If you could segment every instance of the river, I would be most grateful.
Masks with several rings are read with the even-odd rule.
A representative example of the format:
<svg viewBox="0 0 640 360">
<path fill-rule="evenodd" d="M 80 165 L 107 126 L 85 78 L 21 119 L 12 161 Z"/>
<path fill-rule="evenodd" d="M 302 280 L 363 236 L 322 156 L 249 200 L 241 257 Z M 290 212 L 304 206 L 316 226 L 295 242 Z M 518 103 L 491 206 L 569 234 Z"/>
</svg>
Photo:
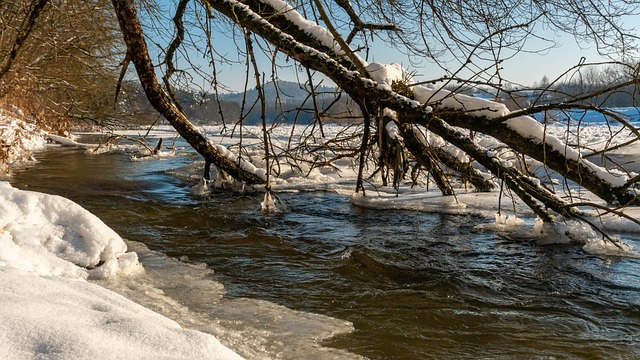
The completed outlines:
<svg viewBox="0 0 640 360">
<path fill-rule="evenodd" d="M 122 236 L 186 264 L 195 264 L 193 269 L 212 270 L 211 279 L 224 286 L 224 293 L 215 295 L 236 303 L 237 307 L 213 314 L 221 341 L 226 339 L 220 328 L 226 326 L 229 346 L 248 357 L 319 358 L 343 358 L 354 354 L 373 359 L 522 359 L 625 359 L 640 358 L 640 259 L 590 255 L 577 245 L 537 245 L 528 241 L 515 241 L 475 226 L 488 220 L 477 216 L 359 208 L 350 204 L 345 196 L 326 191 L 286 192 L 278 195 L 287 208 L 279 214 L 260 213 L 261 193 L 214 192 L 205 198 L 190 194 L 192 182 L 167 171 L 191 164 L 199 158 L 187 151 L 172 158 L 147 161 L 131 161 L 128 154 L 89 155 L 78 149 L 52 148 L 37 154 L 38 163 L 17 172 L 11 180 L 14 187 L 65 196 L 91 211 Z M 343 320 L 353 323 L 353 330 L 326 330 L 341 333 L 321 343 L 327 348 L 302 345 L 295 351 L 286 351 L 288 335 L 277 336 L 283 324 L 272 325 L 268 319 L 282 317 L 286 307 L 303 314 L 324 314 L 334 327 L 344 326 Z M 265 339 L 281 345 L 263 343 L 264 350 L 242 348 L 241 338 L 228 333 L 242 333 L 242 324 L 263 316 Z M 199 281 L 184 276 L 176 300 L 194 312 L 207 312 L 207 298 L 190 301 L 201 290 Z M 259 300 L 252 314 L 242 314 L 245 300 Z M 294 332 L 313 332 L 314 322 L 294 327 Z M 155 275 L 173 271 L 160 265 Z M 269 309 L 265 314 L 257 313 L 261 305 Z M 233 316 L 239 319 L 235 329 L 231 324 Z M 339 352 L 325 351 L 335 347 Z"/>
</svg>

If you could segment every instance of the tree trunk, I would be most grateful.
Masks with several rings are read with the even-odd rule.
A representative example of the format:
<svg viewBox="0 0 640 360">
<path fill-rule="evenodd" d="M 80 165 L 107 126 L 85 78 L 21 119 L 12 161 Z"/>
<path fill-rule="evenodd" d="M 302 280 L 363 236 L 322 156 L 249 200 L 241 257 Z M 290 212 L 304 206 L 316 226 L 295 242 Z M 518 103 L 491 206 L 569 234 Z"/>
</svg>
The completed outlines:
<svg viewBox="0 0 640 360">
<path fill-rule="evenodd" d="M 437 186 L 441 191 L 443 195 L 447 196 L 454 195 L 454 191 L 444 173 L 437 160 L 432 148 L 426 144 L 422 142 L 414 132 L 415 130 L 412 125 L 404 123 L 398 126 L 401 134 L 405 141 L 405 146 L 413 155 L 416 159 L 432 176 Z"/>
<path fill-rule="evenodd" d="M 237 164 L 222 154 L 214 144 L 206 139 L 205 135 L 195 127 L 175 105 L 156 79 L 155 70 L 149 56 L 147 47 L 135 7 L 135 0 L 112 0 L 124 39 L 131 56 L 131 60 L 134 64 L 141 84 L 149 101 L 156 110 L 165 117 L 184 139 L 201 155 L 205 158 L 205 162 L 212 163 L 219 169 L 224 171 L 237 180 L 250 184 L 264 184 L 265 180 L 261 177 L 243 169 Z"/>
</svg>

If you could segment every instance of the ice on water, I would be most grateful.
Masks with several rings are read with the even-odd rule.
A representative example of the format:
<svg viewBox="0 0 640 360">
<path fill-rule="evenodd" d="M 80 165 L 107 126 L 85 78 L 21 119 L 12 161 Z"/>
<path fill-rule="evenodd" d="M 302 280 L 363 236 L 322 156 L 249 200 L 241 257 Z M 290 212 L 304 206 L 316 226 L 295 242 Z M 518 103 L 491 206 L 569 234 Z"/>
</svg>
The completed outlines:
<svg viewBox="0 0 640 360">
<path fill-rule="evenodd" d="M 296 311 L 265 301 L 244 298 L 232 299 L 225 298 L 224 286 L 212 278 L 213 270 L 208 269 L 206 265 L 184 262 L 150 250 L 142 243 L 128 241 L 129 248 L 139 254 L 140 260 L 146 270 L 144 274 L 133 278 L 100 280 L 97 283 L 113 291 L 134 299 L 146 307 L 166 316 L 191 329 L 196 329 L 213 335 L 235 351 L 248 358 L 259 359 L 285 358 L 292 359 L 300 358 L 311 359 L 358 359 L 359 357 L 341 350 L 322 347 L 319 342 L 333 336 L 353 331 L 353 326 L 350 322 L 321 315 Z"/>
</svg>

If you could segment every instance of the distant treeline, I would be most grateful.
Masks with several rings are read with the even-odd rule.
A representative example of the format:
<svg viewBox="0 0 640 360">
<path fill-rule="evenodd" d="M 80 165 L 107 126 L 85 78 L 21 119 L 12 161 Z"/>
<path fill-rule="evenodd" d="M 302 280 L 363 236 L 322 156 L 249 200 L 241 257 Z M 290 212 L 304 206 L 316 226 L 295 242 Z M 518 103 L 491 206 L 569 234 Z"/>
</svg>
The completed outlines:
<svg viewBox="0 0 640 360">
<path fill-rule="evenodd" d="M 509 88 L 499 92 L 499 98 L 512 107 L 525 107 L 555 103 L 569 102 L 584 105 L 593 105 L 604 108 L 629 107 L 640 107 L 640 88 L 637 82 L 631 85 L 621 86 L 625 84 L 632 83 L 635 75 L 631 73 L 632 67 L 617 66 L 597 67 L 586 67 L 580 68 L 567 79 L 550 82 L 546 76 L 542 78 L 540 82 L 525 90 Z"/>
<path fill-rule="evenodd" d="M 498 96 L 498 100 L 504 102 L 512 110 L 526 108 L 527 107 L 570 102 L 583 105 L 594 105 L 603 108 L 632 107 L 636 107 L 640 106 L 640 92 L 637 87 L 631 85 L 622 87 L 613 92 L 602 92 L 610 86 L 598 85 L 588 85 L 572 83 L 567 83 L 550 88 L 531 90 L 519 90 L 501 91 Z M 582 100 L 576 101 L 574 100 L 586 94 L 597 94 Z"/>
</svg>

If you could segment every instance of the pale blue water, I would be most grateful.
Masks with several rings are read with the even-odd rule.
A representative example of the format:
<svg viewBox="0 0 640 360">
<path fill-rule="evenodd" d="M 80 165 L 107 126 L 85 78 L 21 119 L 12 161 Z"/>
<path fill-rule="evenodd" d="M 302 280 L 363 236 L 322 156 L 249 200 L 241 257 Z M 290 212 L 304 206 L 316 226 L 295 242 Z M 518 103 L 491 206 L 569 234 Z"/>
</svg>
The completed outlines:
<svg viewBox="0 0 640 360">
<path fill-rule="evenodd" d="M 607 116 L 594 111 L 571 110 L 563 111 L 555 110 L 544 113 L 538 113 L 533 116 L 539 121 L 543 121 L 545 118 L 554 122 L 559 122 L 566 123 L 568 120 L 574 126 L 581 124 L 585 126 L 592 125 L 605 125 L 608 123 L 615 125 L 619 124 L 615 117 Z M 610 111 L 621 117 L 635 127 L 640 127 L 640 108 L 628 107 L 623 108 L 610 108 L 605 110 Z"/>
</svg>

